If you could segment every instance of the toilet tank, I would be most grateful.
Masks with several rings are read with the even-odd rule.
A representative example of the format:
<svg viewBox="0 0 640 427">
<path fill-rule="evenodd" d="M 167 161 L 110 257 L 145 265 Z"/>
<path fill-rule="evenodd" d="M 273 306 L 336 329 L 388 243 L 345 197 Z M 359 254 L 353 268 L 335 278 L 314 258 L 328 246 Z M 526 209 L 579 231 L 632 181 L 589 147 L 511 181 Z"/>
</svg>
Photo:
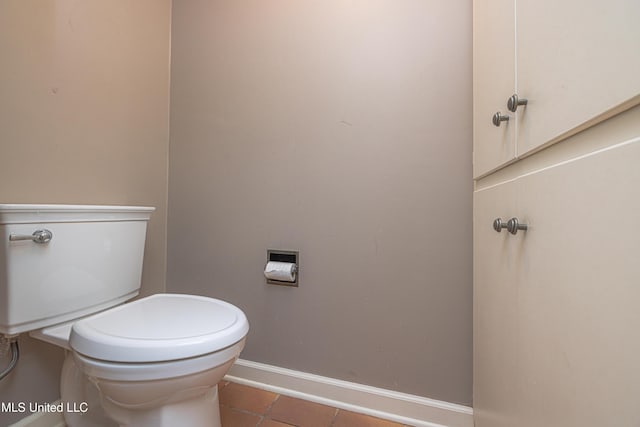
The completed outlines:
<svg viewBox="0 0 640 427">
<path fill-rule="evenodd" d="M 10 335 L 33 330 L 81 317 L 121 303 L 137 295 L 140 289 L 147 222 L 155 208 L 126 206 L 0 204 L 0 333 Z M 52 238 L 47 242 L 34 242 L 30 237 L 38 230 L 49 230 Z M 41 234 L 46 241 L 46 231 Z"/>
</svg>

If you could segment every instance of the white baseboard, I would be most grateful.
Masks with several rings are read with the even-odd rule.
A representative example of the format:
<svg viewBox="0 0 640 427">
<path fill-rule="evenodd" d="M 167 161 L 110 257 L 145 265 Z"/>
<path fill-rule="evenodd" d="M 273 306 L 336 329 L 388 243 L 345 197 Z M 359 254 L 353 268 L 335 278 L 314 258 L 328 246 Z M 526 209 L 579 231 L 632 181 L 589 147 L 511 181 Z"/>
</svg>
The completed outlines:
<svg viewBox="0 0 640 427">
<path fill-rule="evenodd" d="M 224 379 L 242 384 L 347 410 L 377 417 L 417 427 L 473 427 L 473 411 L 470 407 L 350 382 L 292 370 L 245 360 L 238 359 Z"/>
<path fill-rule="evenodd" d="M 10 427 L 65 427 L 65 425 L 63 414 L 58 412 L 37 412 L 28 416 L 9 426 Z M 52 402 L 53 405 L 60 403 L 59 399 L 58 401 Z"/>
</svg>

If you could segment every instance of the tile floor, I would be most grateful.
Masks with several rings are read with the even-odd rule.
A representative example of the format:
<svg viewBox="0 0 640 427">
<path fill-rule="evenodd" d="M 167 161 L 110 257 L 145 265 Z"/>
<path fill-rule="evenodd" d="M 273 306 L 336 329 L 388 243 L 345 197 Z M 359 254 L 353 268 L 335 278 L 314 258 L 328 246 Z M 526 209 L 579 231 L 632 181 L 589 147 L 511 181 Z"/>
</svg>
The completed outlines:
<svg viewBox="0 0 640 427">
<path fill-rule="evenodd" d="M 219 385 L 219 396 L 222 427 L 289 427 L 293 426 L 302 427 L 402 427 L 404 425 L 360 414 L 278 394 L 230 382 L 222 381 Z"/>
</svg>

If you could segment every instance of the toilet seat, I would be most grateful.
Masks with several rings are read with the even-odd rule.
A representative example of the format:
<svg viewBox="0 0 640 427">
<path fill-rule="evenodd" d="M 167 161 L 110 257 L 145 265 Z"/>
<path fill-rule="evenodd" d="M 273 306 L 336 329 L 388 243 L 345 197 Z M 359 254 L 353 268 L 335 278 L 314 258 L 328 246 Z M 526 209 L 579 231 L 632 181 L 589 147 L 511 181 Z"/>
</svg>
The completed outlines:
<svg viewBox="0 0 640 427">
<path fill-rule="evenodd" d="M 227 364 L 233 363 L 244 347 L 245 340 L 243 339 L 237 343 L 218 351 L 195 357 L 162 362 L 144 363 L 134 363 L 112 362 L 90 358 L 76 352 L 72 353 L 76 363 L 87 376 L 112 381 L 132 382 L 161 380 L 195 374 Z"/>
<path fill-rule="evenodd" d="M 191 295 L 175 294 L 157 294 L 119 306 L 78 321 L 73 324 L 68 344 L 78 355 L 92 360 L 96 363 L 135 363 L 160 364 L 181 359 L 195 358 L 222 350 L 239 342 L 246 336 L 249 326 L 243 311 L 228 303 L 212 298 Z"/>
</svg>

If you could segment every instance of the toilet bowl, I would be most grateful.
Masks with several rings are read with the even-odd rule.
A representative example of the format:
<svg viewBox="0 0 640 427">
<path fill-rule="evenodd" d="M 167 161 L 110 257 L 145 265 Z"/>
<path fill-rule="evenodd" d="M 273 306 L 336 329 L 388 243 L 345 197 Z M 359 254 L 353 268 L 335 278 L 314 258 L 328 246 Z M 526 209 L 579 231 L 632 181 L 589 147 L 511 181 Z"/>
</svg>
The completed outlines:
<svg viewBox="0 0 640 427">
<path fill-rule="evenodd" d="M 0 302 L 0 334 L 14 341 L 19 334 L 27 332 L 33 337 L 67 349 L 61 377 L 61 397 L 65 410 L 65 422 L 70 427 L 106 427 L 117 426 L 142 427 L 185 427 L 220 426 L 217 385 L 243 350 L 249 327 L 246 317 L 240 309 L 226 302 L 208 297 L 179 294 L 158 294 L 127 302 L 139 293 L 147 223 L 154 208 L 124 206 L 48 205 L 0 205 L 0 294 L 5 296 Z"/>
<path fill-rule="evenodd" d="M 61 384 L 62 400 L 77 405 L 84 403 L 86 411 L 68 412 L 64 417 L 69 427 L 109 426 L 102 413 L 121 426 L 220 426 L 217 385 L 237 358 L 244 346 L 249 325 L 241 309 L 220 300 L 200 296 L 177 294 L 156 294 L 82 319 L 32 332 L 33 337 L 68 348 Z"/>
</svg>

